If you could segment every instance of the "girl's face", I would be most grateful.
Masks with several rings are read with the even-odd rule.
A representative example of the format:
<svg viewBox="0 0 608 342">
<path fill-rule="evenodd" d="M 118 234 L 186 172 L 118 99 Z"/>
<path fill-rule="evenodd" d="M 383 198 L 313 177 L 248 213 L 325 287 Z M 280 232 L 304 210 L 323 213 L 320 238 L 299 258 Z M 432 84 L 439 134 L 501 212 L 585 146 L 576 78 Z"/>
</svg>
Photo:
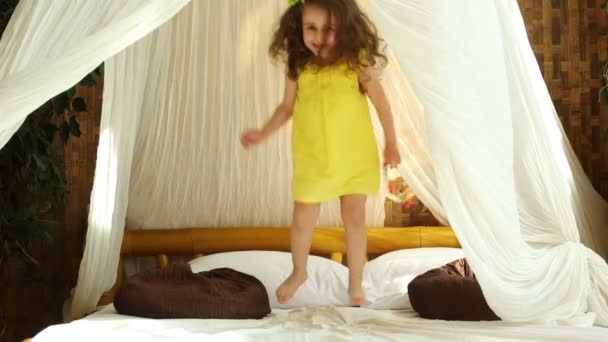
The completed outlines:
<svg viewBox="0 0 608 342">
<path fill-rule="evenodd" d="M 304 6 L 302 15 L 303 25 L 303 39 L 307 47 L 314 55 L 324 59 L 329 59 L 334 56 L 336 41 L 336 20 L 334 16 L 329 14 L 327 10 L 313 4 Z"/>
</svg>

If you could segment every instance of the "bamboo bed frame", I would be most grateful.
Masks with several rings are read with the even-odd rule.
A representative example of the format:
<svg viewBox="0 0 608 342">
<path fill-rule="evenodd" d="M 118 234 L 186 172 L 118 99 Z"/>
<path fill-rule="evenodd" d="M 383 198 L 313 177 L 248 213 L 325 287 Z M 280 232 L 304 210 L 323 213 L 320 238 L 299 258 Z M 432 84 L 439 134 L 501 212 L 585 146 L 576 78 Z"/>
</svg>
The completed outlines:
<svg viewBox="0 0 608 342">
<path fill-rule="evenodd" d="M 156 256 L 157 268 L 166 267 L 169 263 L 169 257 L 173 255 L 199 256 L 216 253 L 234 251 L 253 250 L 290 251 L 289 228 L 254 228 L 240 227 L 238 228 L 199 228 L 144 230 L 125 230 L 115 285 L 100 298 L 98 305 L 112 304 L 115 293 L 123 281 L 123 258 L 134 256 Z M 367 229 L 368 241 L 368 256 L 379 255 L 395 250 L 425 247 L 460 247 L 453 231 L 448 227 L 376 227 Z M 342 264 L 346 249 L 343 227 L 315 229 L 311 249 L 311 254 L 327 257 Z"/>
<path fill-rule="evenodd" d="M 112 303 L 116 292 L 122 283 L 123 279 L 123 258 L 134 256 L 156 256 L 157 268 L 167 267 L 171 255 L 201 256 L 207 254 L 232 251 L 251 250 L 290 251 L 289 228 L 274 228 L 240 227 L 238 228 L 199 228 L 144 230 L 125 230 L 123 240 L 115 285 L 102 296 L 98 303 L 99 306 Z M 461 247 L 452 229 L 448 227 L 433 227 L 417 226 L 415 227 L 376 227 L 367 229 L 368 241 L 368 255 L 379 255 L 396 250 L 403 249 L 426 247 Z M 315 228 L 311 249 L 311 254 L 328 257 L 335 261 L 342 263 L 346 250 L 343 228 Z M 30 338 L 22 342 L 31 342 Z"/>
</svg>

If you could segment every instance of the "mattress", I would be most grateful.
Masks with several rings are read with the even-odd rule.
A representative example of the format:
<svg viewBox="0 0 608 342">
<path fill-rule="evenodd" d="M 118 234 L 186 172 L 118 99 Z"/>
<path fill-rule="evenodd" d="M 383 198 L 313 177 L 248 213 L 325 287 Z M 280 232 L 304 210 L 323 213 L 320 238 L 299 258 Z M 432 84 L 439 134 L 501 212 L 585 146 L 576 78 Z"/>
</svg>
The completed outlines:
<svg viewBox="0 0 608 342">
<path fill-rule="evenodd" d="M 608 341 L 608 328 L 592 327 L 553 326 L 509 323 L 500 321 L 486 322 L 459 322 L 421 319 L 413 310 L 375 310 L 364 308 L 310 307 L 287 310 L 275 309 L 269 316 L 260 320 L 146 319 L 121 315 L 116 312 L 113 306 L 109 305 L 99 311 L 79 320 L 67 324 L 55 325 L 47 328 L 34 337 L 33 342 L 64 341 L 211 341 L 262 341 L 266 342 L 279 341 L 333 341 L 493 341 Z"/>
</svg>

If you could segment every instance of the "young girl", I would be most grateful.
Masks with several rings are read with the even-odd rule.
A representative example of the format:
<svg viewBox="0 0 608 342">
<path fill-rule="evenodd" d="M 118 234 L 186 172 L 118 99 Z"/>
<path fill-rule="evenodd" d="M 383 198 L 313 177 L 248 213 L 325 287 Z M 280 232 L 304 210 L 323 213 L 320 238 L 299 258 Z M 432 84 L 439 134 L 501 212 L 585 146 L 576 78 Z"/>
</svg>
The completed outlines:
<svg viewBox="0 0 608 342">
<path fill-rule="evenodd" d="M 370 98 L 377 111 L 384 130 L 385 141 L 384 166 L 396 166 L 400 163 L 391 111 L 380 82 L 371 68 L 387 58 L 380 52 L 380 42 L 374 26 L 353 0 L 292 0 L 289 9 L 283 14 L 269 51 L 272 57 L 285 56 L 287 68 L 283 101 L 263 128 L 247 130 L 240 138 L 245 148 L 258 144 L 293 117 L 293 133 L 292 137 L 294 210 L 291 231 L 292 273 L 278 289 L 276 294 L 280 303 L 287 303 L 307 278 L 306 266 L 314 228 L 319 215 L 320 203 L 338 197 L 341 202 L 341 213 L 346 232 L 347 256 L 349 271 L 349 294 L 352 305 L 362 305 L 366 303 L 362 287 L 362 275 L 366 257 L 367 238 L 365 227 L 366 195 L 378 193 L 380 185 L 380 169 L 377 146 L 367 103 L 366 94 Z"/>
</svg>

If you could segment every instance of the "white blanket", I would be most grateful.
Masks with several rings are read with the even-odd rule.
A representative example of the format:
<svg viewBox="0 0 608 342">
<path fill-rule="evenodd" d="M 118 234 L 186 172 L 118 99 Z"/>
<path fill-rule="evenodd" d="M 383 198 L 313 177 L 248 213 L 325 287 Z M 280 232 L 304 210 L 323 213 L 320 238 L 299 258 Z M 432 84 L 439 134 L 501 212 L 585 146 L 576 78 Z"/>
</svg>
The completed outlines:
<svg viewBox="0 0 608 342">
<path fill-rule="evenodd" d="M 104 341 L 108 342 L 129 341 L 279 341 L 335 341 L 463 341 L 608 341 L 608 329 L 597 327 L 548 326 L 516 324 L 501 322 L 468 322 L 438 321 L 419 318 L 413 310 L 397 311 L 382 311 L 360 308 L 312 307 L 289 310 L 274 310 L 266 319 L 254 320 L 147 319 L 118 315 L 111 304 L 100 311 L 82 319 L 66 324 L 52 326 L 44 330 L 34 338 L 33 342 L 63 341 Z"/>
</svg>

